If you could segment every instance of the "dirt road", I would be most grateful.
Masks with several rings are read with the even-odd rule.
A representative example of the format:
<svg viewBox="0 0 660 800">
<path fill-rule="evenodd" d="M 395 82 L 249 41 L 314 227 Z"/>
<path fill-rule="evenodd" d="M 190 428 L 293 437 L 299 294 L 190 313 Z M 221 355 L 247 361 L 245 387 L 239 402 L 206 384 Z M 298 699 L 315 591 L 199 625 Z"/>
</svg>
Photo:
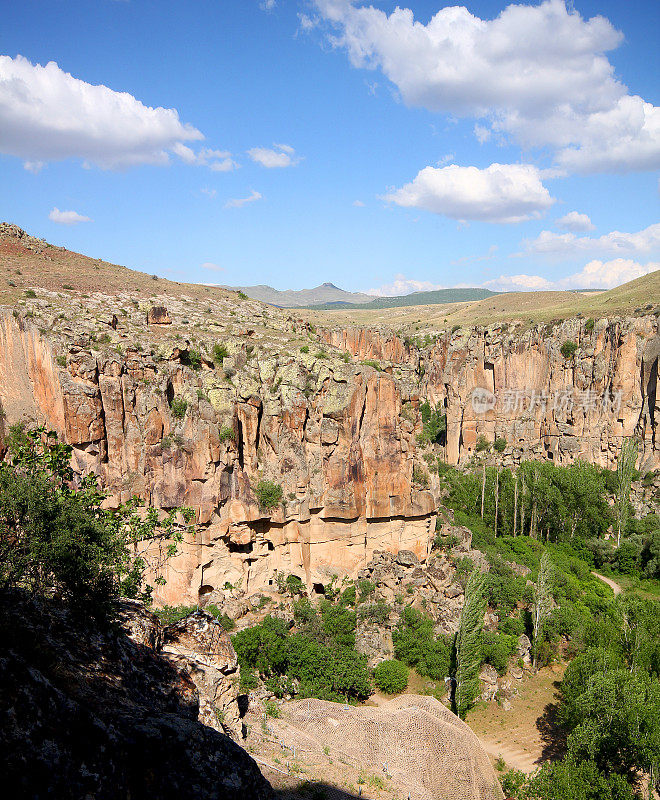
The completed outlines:
<svg viewBox="0 0 660 800">
<path fill-rule="evenodd" d="M 612 588 L 615 596 L 619 595 L 622 591 L 622 587 L 613 580 L 602 575 L 592 570 L 591 574 L 598 578 Z"/>
</svg>

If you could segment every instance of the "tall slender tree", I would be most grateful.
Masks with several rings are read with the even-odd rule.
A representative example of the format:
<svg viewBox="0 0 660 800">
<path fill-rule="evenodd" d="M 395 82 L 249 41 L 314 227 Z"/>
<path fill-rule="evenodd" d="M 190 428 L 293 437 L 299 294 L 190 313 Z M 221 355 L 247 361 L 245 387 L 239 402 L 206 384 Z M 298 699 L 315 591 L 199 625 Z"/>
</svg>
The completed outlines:
<svg viewBox="0 0 660 800">
<path fill-rule="evenodd" d="M 456 684 L 454 696 L 455 711 L 462 719 L 474 703 L 479 691 L 479 682 L 478 675 L 481 662 L 480 639 L 486 607 L 485 592 L 485 575 L 476 570 L 471 573 L 465 591 L 465 602 L 462 611 L 455 643 L 456 653 Z"/>
<path fill-rule="evenodd" d="M 547 552 L 544 552 L 543 556 L 541 557 L 537 579 L 534 589 L 533 618 L 533 669 L 536 670 L 538 661 L 538 652 L 544 625 L 550 614 L 552 598 L 551 588 L 552 566 Z"/>
<path fill-rule="evenodd" d="M 637 458 L 638 446 L 636 439 L 628 438 L 623 441 L 617 461 L 617 486 L 615 502 L 615 508 L 617 524 L 617 549 L 620 545 L 621 537 L 625 531 L 630 515 L 630 491 Z"/>
</svg>

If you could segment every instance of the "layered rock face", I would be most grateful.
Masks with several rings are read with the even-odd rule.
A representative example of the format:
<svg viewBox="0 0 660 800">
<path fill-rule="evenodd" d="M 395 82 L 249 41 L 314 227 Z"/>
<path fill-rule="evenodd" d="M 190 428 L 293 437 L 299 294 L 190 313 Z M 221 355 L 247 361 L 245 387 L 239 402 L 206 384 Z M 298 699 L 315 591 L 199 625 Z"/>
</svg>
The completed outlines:
<svg viewBox="0 0 660 800">
<path fill-rule="evenodd" d="M 569 320 L 549 326 L 538 326 L 524 330 L 516 324 L 460 330 L 437 337 L 429 346 L 403 340 L 392 332 L 357 329 L 324 332 L 327 341 L 361 359 L 388 359 L 401 373 L 421 377 L 420 396 L 443 408 L 447 415 L 446 458 L 452 464 L 467 461 L 474 452 L 480 434 L 492 442 L 497 436 L 506 439 L 510 459 L 550 457 L 558 463 L 568 463 L 579 457 L 610 468 L 614 463 L 623 438 L 636 434 L 641 442 L 640 468 L 653 469 L 660 465 L 660 394 L 658 382 L 658 361 L 660 342 L 657 318 L 650 316 L 624 319 Z M 567 357 L 560 348 L 567 342 L 577 345 L 575 352 Z"/>
<path fill-rule="evenodd" d="M 198 351 L 172 326 L 159 327 L 159 337 L 171 336 L 154 350 L 152 337 L 143 346 L 144 310 L 127 311 L 121 298 L 98 298 L 98 305 L 121 322 L 99 336 L 80 325 L 61 321 L 46 300 L 38 308 L 51 327 L 47 337 L 32 320 L 5 314 L 0 320 L 0 401 L 9 422 L 27 419 L 45 423 L 74 448 L 74 463 L 79 473 L 94 471 L 110 493 L 107 503 L 113 505 L 136 494 L 157 508 L 193 507 L 198 530 L 185 541 L 166 568 L 166 586 L 157 589 L 158 601 L 177 604 L 213 600 L 229 585 L 251 592 L 275 584 L 277 572 L 298 574 L 309 585 L 327 583 L 333 574 L 356 574 L 376 550 L 412 550 L 419 559 L 427 556 L 435 518 L 432 494 L 413 490 L 414 426 L 401 416 L 402 389 L 394 377 L 320 353 L 281 351 L 262 341 L 259 329 L 245 329 L 232 339 L 221 369 L 210 359 L 211 343 L 197 343 Z M 282 503 L 268 511 L 261 507 L 254 492 L 260 480 L 271 480 L 282 486 Z M 197 312 L 188 304 L 185 323 L 190 326 Z"/>
</svg>

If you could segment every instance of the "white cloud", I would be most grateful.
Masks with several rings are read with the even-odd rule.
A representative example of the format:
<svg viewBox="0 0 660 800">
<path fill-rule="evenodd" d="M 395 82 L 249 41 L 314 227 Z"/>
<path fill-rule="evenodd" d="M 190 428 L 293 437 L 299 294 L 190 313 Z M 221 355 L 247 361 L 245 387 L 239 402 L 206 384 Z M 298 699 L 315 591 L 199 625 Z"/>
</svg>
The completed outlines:
<svg viewBox="0 0 660 800">
<path fill-rule="evenodd" d="M 267 168 L 282 168 L 292 166 L 300 162 L 300 158 L 295 157 L 295 149 L 289 145 L 283 144 L 274 144 L 272 148 L 256 147 L 247 151 L 249 157 L 255 162 Z"/>
<path fill-rule="evenodd" d="M 543 290 L 552 289 L 552 284 L 547 280 L 539 276 L 522 274 L 508 276 L 502 275 L 498 278 L 484 282 L 483 286 L 494 290 L 507 291 L 522 291 Z"/>
<path fill-rule="evenodd" d="M 392 283 L 383 285 L 380 287 L 367 290 L 366 294 L 379 297 L 385 297 L 405 295 L 413 292 L 424 291 L 430 291 L 445 288 L 441 285 L 426 281 L 422 281 L 406 278 L 404 274 L 396 274 Z"/>
<path fill-rule="evenodd" d="M 632 233 L 614 231 L 599 237 L 577 236 L 573 233 L 560 234 L 549 231 L 542 231 L 535 240 L 524 240 L 525 250 L 521 255 L 532 253 L 565 257 L 576 256 L 586 253 L 601 253 L 614 256 L 626 256 L 649 253 L 655 251 L 660 251 L 660 222 L 638 232 Z"/>
<path fill-rule="evenodd" d="M 206 270 L 215 271 L 224 271 L 225 268 L 216 264 L 212 262 L 205 262 L 201 264 L 201 268 Z"/>
<path fill-rule="evenodd" d="M 592 230 L 595 228 L 588 215 L 573 211 L 572 211 L 555 221 L 555 225 L 561 229 L 573 232 L 586 232 Z"/>
<path fill-rule="evenodd" d="M 72 225 L 84 222 L 93 221 L 88 217 L 80 214 L 73 210 L 61 211 L 58 208 L 54 207 L 50 212 L 48 216 L 51 221 L 59 224 Z"/>
<path fill-rule="evenodd" d="M 45 165 L 44 161 L 25 161 L 23 165 L 24 169 L 29 172 L 36 175 L 42 170 Z"/>
<path fill-rule="evenodd" d="M 491 131 L 486 127 L 479 124 L 475 124 L 474 129 L 475 138 L 476 137 L 480 144 L 484 144 L 485 142 L 489 141 L 492 135 Z"/>
<path fill-rule="evenodd" d="M 442 168 L 427 167 L 421 170 L 413 181 L 386 195 L 385 199 L 401 206 L 420 208 L 462 221 L 472 220 L 503 223 L 514 223 L 538 216 L 555 202 L 541 182 L 538 169 L 532 165 L 495 163 L 484 169 L 452 165 Z"/>
<path fill-rule="evenodd" d="M 200 191 L 211 199 L 215 198 L 217 194 L 217 190 L 211 188 L 205 187 L 200 190 Z"/>
<path fill-rule="evenodd" d="M 628 93 L 605 54 L 623 42 L 623 37 L 603 15 L 585 19 L 563 0 L 547 0 L 536 5 L 509 5 L 493 20 L 480 19 L 464 7 L 448 6 L 440 9 L 426 25 L 415 20 L 411 9 L 397 7 L 390 15 L 372 6 L 356 6 L 355 0 L 313 0 L 321 15 L 336 31 L 329 39 L 334 46 L 346 48 L 352 66 L 380 70 L 397 88 L 405 103 L 457 116 L 481 119 L 488 123 L 474 128 L 477 139 L 484 142 L 490 129 L 510 135 L 525 147 L 556 147 L 557 164 L 569 170 L 584 172 L 650 169 L 660 164 L 660 110 Z"/>
<path fill-rule="evenodd" d="M 260 4 L 260 8 L 265 11 L 273 11 L 277 4 L 276 0 L 264 0 Z"/>
<path fill-rule="evenodd" d="M 225 204 L 225 208 L 239 208 L 245 205 L 262 199 L 262 195 L 257 191 L 252 190 L 250 195 L 244 198 L 237 198 L 228 200 Z"/>
<path fill-rule="evenodd" d="M 189 124 L 182 124 L 175 109 L 149 108 L 127 92 L 117 92 L 103 85 L 92 85 L 73 77 L 51 61 L 45 66 L 33 65 L 23 57 L 0 56 L 0 152 L 35 161 L 60 160 L 70 158 L 80 158 L 104 168 L 124 168 L 140 164 L 165 164 L 169 161 L 168 152 L 182 142 L 203 139 L 202 133 Z"/>
<path fill-rule="evenodd" d="M 595 260 L 589 262 L 578 272 L 556 281 L 551 281 L 540 276 L 523 274 L 507 276 L 503 275 L 498 278 L 484 283 L 484 287 L 505 291 L 592 289 L 610 289 L 660 269 L 660 262 L 650 262 L 643 265 L 632 260 L 628 259 L 617 258 L 606 262 Z"/>
<path fill-rule="evenodd" d="M 360 200 L 356 200 L 351 204 L 355 207 L 364 207 L 365 205 L 366 204 L 362 201 Z"/>
<path fill-rule="evenodd" d="M 173 146 L 172 151 L 186 164 L 198 166 L 206 166 L 213 171 L 224 172 L 231 171 L 241 166 L 231 158 L 231 153 L 227 151 L 205 148 L 195 151 L 191 148 L 179 142 Z"/>
</svg>

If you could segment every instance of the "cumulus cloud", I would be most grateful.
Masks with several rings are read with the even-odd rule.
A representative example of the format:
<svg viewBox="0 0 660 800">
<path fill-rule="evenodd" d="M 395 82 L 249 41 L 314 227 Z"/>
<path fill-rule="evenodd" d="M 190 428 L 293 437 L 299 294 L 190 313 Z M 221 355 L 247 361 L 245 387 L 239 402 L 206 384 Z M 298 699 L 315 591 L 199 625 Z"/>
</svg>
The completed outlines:
<svg viewBox="0 0 660 800">
<path fill-rule="evenodd" d="M 204 139 L 202 133 L 191 125 L 182 123 L 175 109 L 147 107 L 129 93 L 115 91 L 105 86 L 89 84 L 65 72 L 53 61 L 45 65 L 34 65 L 20 55 L 15 58 L 0 55 L 0 152 L 26 159 L 28 163 L 73 158 L 79 158 L 103 168 L 118 169 L 141 164 L 166 164 L 169 159 L 168 153 L 184 142 Z"/>
<path fill-rule="evenodd" d="M 540 276 L 523 274 L 507 276 L 503 275 L 496 279 L 485 282 L 483 285 L 488 288 L 505 291 L 556 290 L 585 289 L 610 289 L 660 269 L 660 262 L 652 262 L 641 264 L 629 259 L 618 258 L 608 261 L 593 260 L 587 263 L 580 271 L 561 279 L 552 281 Z"/>
<path fill-rule="evenodd" d="M 556 257 L 565 257 L 578 256 L 585 253 L 600 253 L 616 256 L 643 254 L 660 250 L 660 223 L 656 223 L 639 232 L 631 233 L 614 231 L 599 237 L 577 236 L 573 233 L 560 234 L 549 231 L 542 231 L 535 240 L 524 240 L 525 252 L 517 255 L 533 253 Z"/>
<path fill-rule="evenodd" d="M 592 230 L 595 228 L 588 215 L 572 211 L 555 221 L 555 225 L 561 229 L 573 232 L 584 232 Z"/>
<path fill-rule="evenodd" d="M 404 295 L 420 291 L 430 291 L 445 288 L 441 285 L 426 281 L 421 281 L 407 278 L 401 273 L 396 274 L 392 283 L 383 285 L 380 287 L 367 290 L 366 294 L 378 297 L 387 297 Z"/>
<path fill-rule="evenodd" d="M 201 264 L 201 268 L 206 270 L 215 271 L 224 271 L 225 268 L 216 264 L 212 262 L 205 262 Z"/>
<path fill-rule="evenodd" d="M 366 204 L 362 201 L 358 199 L 354 201 L 353 201 L 352 205 L 355 207 L 364 207 L 365 205 Z"/>
<path fill-rule="evenodd" d="M 42 170 L 45 165 L 44 161 L 25 161 L 23 164 L 24 169 L 29 172 L 36 175 Z"/>
<path fill-rule="evenodd" d="M 282 168 L 292 166 L 300 162 L 300 158 L 296 158 L 294 148 L 289 145 L 283 144 L 274 144 L 272 148 L 256 147 L 247 151 L 249 157 L 255 162 L 266 168 Z"/>
<path fill-rule="evenodd" d="M 87 222 L 92 221 L 90 217 L 82 215 L 72 210 L 60 211 L 56 206 L 49 212 L 49 219 L 53 222 L 60 224 L 71 225 L 77 224 L 83 222 Z"/>
<path fill-rule="evenodd" d="M 252 190 L 249 196 L 242 198 L 236 198 L 228 200 L 225 204 L 225 208 L 239 208 L 245 205 L 262 199 L 262 195 L 258 191 Z"/>
<path fill-rule="evenodd" d="M 204 194 L 211 199 L 215 198 L 217 194 L 217 190 L 215 189 L 210 188 L 206 187 L 203 187 L 200 191 Z"/>
<path fill-rule="evenodd" d="M 471 220 L 502 223 L 515 223 L 538 216 L 555 202 L 542 182 L 537 168 L 531 165 L 495 163 L 484 169 L 452 165 L 441 168 L 426 167 L 420 171 L 413 181 L 386 195 L 385 199 L 398 205 L 423 209 L 461 221 Z"/>
<path fill-rule="evenodd" d="M 207 148 L 202 148 L 197 151 L 179 142 L 172 147 L 172 151 L 186 164 L 200 166 L 206 166 L 213 171 L 224 172 L 231 171 L 239 167 L 239 164 L 232 159 L 231 152 Z"/>
<path fill-rule="evenodd" d="M 390 15 L 372 6 L 356 6 L 355 0 L 313 0 L 321 17 L 333 28 L 330 43 L 346 50 L 352 66 L 380 70 L 397 88 L 405 103 L 457 116 L 478 118 L 485 122 L 475 127 L 475 134 L 482 143 L 493 130 L 509 135 L 525 147 L 554 147 L 559 166 L 576 172 L 647 170 L 660 164 L 660 110 L 637 96 L 632 96 L 614 74 L 614 69 L 605 54 L 621 44 L 623 37 L 603 15 L 586 19 L 563 0 L 547 0 L 537 5 L 509 5 L 493 20 L 480 19 L 464 7 L 448 6 L 440 9 L 426 25 L 415 20 L 411 9 L 397 7 Z"/>
</svg>

